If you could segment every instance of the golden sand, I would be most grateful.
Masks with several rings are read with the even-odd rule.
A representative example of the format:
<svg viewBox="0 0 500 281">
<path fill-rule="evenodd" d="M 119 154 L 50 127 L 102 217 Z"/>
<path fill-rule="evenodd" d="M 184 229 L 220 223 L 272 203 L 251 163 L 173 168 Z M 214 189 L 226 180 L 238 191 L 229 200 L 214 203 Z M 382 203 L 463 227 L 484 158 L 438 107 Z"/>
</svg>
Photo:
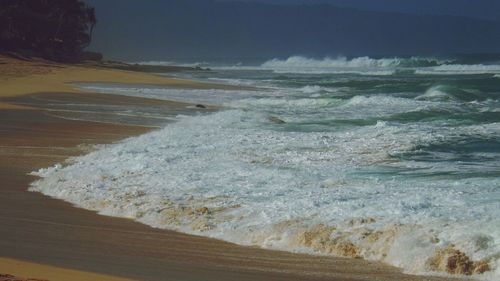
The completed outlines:
<svg viewBox="0 0 500 281">
<path fill-rule="evenodd" d="M 91 273 L 82 271 L 66 269 L 57 267 L 22 261 L 12 259 L 0 258 L 0 274 L 4 274 L 8 272 L 8 274 L 20 279 L 30 280 L 34 279 L 39 280 L 62 281 L 87 281 L 91 280 L 108 281 L 130 281 L 133 279 L 128 279 L 99 274 Z"/>
</svg>

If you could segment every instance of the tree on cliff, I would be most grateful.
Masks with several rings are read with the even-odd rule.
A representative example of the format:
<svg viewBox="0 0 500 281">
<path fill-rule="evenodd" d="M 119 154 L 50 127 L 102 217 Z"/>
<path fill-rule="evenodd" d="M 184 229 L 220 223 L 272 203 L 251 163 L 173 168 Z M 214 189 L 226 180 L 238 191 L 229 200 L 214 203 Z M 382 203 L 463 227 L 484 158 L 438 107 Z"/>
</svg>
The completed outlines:
<svg viewBox="0 0 500 281">
<path fill-rule="evenodd" d="M 92 31 L 96 23 L 95 9 L 78 0 L 0 0 L 0 50 L 16 52 L 26 55 L 38 56 L 49 59 L 67 62 L 75 62 L 80 59 L 84 48 L 90 44 Z"/>
</svg>

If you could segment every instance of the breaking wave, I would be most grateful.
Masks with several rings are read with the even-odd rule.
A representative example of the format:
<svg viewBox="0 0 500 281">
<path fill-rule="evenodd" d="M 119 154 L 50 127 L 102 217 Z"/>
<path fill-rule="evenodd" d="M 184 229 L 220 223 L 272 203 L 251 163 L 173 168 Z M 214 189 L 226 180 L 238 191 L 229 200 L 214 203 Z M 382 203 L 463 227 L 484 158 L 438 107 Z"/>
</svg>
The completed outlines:
<svg viewBox="0 0 500 281">
<path fill-rule="evenodd" d="M 313 59 L 298 56 L 294 56 L 284 60 L 275 59 L 265 62 L 261 67 L 268 68 L 300 67 L 315 68 L 313 67 L 323 68 L 378 68 L 401 67 L 421 67 L 438 66 L 443 64 L 447 61 L 429 58 L 417 58 L 417 57 L 405 59 L 406 58 L 390 58 L 374 59 L 366 56 L 349 59 L 345 57 L 331 58 L 328 57 L 321 60 Z"/>
<path fill-rule="evenodd" d="M 278 73 L 284 73 L 343 74 L 380 75 L 391 75 L 403 71 L 409 71 L 417 74 L 436 75 L 490 74 L 495 74 L 500 73 L 500 65 L 478 64 L 473 65 L 455 64 L 453 60 L 443 60 L 432 58 L 421 58 L 417 57 L 405 58 L 388 58 L 376 59 L 368 57 L 360 57 L 349 59 L 345 57 L 317 59 L 307 58 L 299 56 L 293 56 L 285 60 L 275 59 L 270 60 L 261 65 L 261 68 L 271 70 Z"/>
<path fill-rule="evenodd" d="M 437 66 L 447 62 L 441 60 L 430 58 L 389 58 L 375 59 L 368 57 L 360 57 L 349 59 L 345 57 L 331 58 L 328 57 L 321 60 L 308 58 L 298 56 L 294 56 L 285 60 L 275 59 L 265 62 L 261 67 L 265 69 L 273 70 L 277 72 L 320 73 L 348 73 L 374 75 L 390 75 L 395 72 L 395 68 L 402 67 L 422 67 Z"/>
</svg>

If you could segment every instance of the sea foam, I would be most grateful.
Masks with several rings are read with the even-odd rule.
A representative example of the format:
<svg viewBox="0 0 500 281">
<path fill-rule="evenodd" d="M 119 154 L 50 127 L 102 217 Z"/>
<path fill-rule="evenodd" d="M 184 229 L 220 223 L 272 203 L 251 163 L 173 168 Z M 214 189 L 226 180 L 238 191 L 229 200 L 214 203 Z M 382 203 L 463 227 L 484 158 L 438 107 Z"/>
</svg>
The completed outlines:
<svg viewBox="0 0 500 281">
<path fill-rule="evenodd" d="M 42 178 L 32 184 L 30 189 L 106 215 L 131 218 L 151 226 L 218 238 L 241 244 L 311 253 L 361 257 L 388 262 L 415 274 L 429 271 L 429 260 L 437 250 L 452 244 L 475 261 L 489 260 L 500 250 L 497 242 L 500 237 L 498 214 L 490 210 L 499 210 L 498 180 L 492 178 L 473 178 L 463 182 L 444 178 L 424 182 L 409 178 L 402 179 L 365 176 L 359 171 L 376 163 L 386 163 L 387 167 L 397 165 L 390 156 L 410 150 L 419 145 L 472 135 L 488 138 L 500 134 L 500 123 L 484 126 L 467 126 L 437 133 L 419 126 L 394 126 L 384 122 L 346 132 L 299 133 L 272 131 L 265 128 L 272 125 L 264 114 L 239 110 L 229 110 L 205 116 L 187 117 L 160 130 L 104 147 L 87 155 L 75 158 L 65 166 L 58 165 L 32 173 Z"/>
</svg>

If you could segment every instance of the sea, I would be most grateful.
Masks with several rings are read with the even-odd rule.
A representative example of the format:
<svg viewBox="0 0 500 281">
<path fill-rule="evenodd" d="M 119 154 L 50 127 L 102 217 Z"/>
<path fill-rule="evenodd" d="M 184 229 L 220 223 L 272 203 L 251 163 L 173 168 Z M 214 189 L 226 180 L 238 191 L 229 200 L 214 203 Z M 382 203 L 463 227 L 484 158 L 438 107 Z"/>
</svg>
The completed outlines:
<svg viewBox="0 0 500 281">
<path fill-rule="evenodd" d="M 469 275 L 482 280 L 500 280 L 500 59 L 477 57 L 458 58 L 398 57 L 383 58 L 355 57 L 312 58 L 294 56 L 251 63 L 198 63 L 211 70 L 166 74 L 184 78 L 242 86 L 225 90 L 164 88 L 152 85 L 98 84 L 78 84 L 82 88 L 103 93 L 179 101 L 216 106 L 219 110 L 194 114 L 179 114 L 150 133 L 98 147 L 93 152 L 35 172 L 40 179 L 32 183 L 30 190 L 70 202 L 79 207 L 96 211 L 103 215 L 129 218 L 154 227 L 210 237 L 244 245 L 318 255 L 331 255 L 379 261 L 401 268 L 407 273 L 441 275 Z M 171 62 L 146 62 L 161 65 Z"/>
</svg>

